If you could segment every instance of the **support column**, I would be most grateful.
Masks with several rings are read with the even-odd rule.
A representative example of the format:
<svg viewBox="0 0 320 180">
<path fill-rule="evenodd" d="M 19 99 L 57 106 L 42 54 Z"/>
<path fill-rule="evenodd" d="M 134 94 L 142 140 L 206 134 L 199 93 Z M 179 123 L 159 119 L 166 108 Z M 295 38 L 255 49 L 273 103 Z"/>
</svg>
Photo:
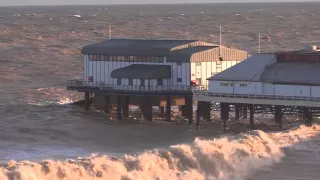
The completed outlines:
<svg viewBox="0 0 320 180">
<path fill-rule="evenodd" d="M 311 111 L 309 109 L 308 120 L 308 125 L 306 126 L 312 126 L 313 115 Z"/>
<path fill-rule="evenodd" d="M 198 100 L 197 104 L 196 115 L 196 129 L 198 129 L 200 125 L 200 105 Z"/>
<path fill-rule="evenodd" d="M 187 114 L 187 107 L 186 102 L 185 100 L 185 105 L 181 106 L 181 112 L 183 117 L 187 117 L 188 112 Z"/>
<path fill-rule="evenodd" d="M 279 127 L 279 129 L 282 129 L 283 125 L 282 117 L 282 113 L 281 110 L 282 112 L 282 107 L 278 105 L 276 106 L 275 107 L 275 120 Z"/>
<path fill-rule="evenodd" d="M 161 106 L 159 107 L 160 109 L 160 115 L 163 116 L 165 115 L 165 107 Z"/>
<path fill-rule="evenodd" d="M 235 104 L 235 120 L 239 120 L 240 116 L 240 105 L 239 104 Z"/>
<path fill-rule="evenodd" d="M 303 107 L 303 109 L 305 124 L 307 126 L 312 126 L 312 122 L 313 116 L 312 112 L 311 112 L 309 107 Z"/>
<path fill-rule="evenodd" d="M 111 113 L 111 109 L 112 111 L 110 101 L 110 96 L 105 95 L 107 96 L 103 97 L 105 98 L 105 105 L 104 112 L 107 114 Z"/>
<path fill-rule="evenodd" d="M 121 96 L 117 96 L 117 116 L 118 120 L 122 120 L 122 115 L 121 114 L 122 110 L 121 101 Z"/>
<path fill-rule="evenodd" d="M 220 114 L 221 112 L 221 118 L 223 122 L 223 128 L 226 133 L 227 129 L 227 121 L 229 118 L 229 104 L 227 103 L 220 103 L 220 107 L 221 111 Z"/>
<path fill-rule="evenodd" d="M 145 119 L 149 121 L 153 121 L 153 114 L 152 101 L 152 97 L 146 97 L 144 109 Z"/>
<path fill-rule="evenodd" d="M 249 108 L 250 118 L 250 123 L 251 129 L 254 129 L 254 105 L 251 105 L 251 104 L 247 107 Z"/>
<path fill-rule="evenodd" d="M 243 110 L 242 115 L 243 113 L 243 119 L 246 119 L 247 117 L 247 105 L 243 105 Z"/>
<path fill-rule="evenodd" d="M 85 92 L 85 95 L 84 100 L 85 98 L 84 109 L 85 111 L 89 111 L 90 105 L 90 103 L 89 92 Z"/>
<path fill-rule="evenodd" d="M 193 120 L 193 96 L 186 96 L 185 99 L 186 108 L 185 106 L 186 114 L 186 116 L 188 120 L 188 124 L 192 124 Z"/>
<path fill-rule="evenodd" d="M 129 96 L 123 96 L 122 98 L 123 102 L 122 100 L 122 106 L 123 116 L 124 118 L 128 118 L 129 116 Z"/>
<path fill-rule="evenodd" d="M 141 118 L 145 116 L 144 111 L 145 101 L 145 97 L 141 97 L 141 101 L 139 106 L 141 114 L 140 115 Z"/>
<path fill-rule="evenodd" d="M 172 97 L 168 96 L 166 98 L 166 112 L 165 110 L 166 119 L 167 121 L 171 121 L 171 98 Z"/>
<path fill-rule="evenodd" d="M 202 114 L 203 118 L 209 122 L 211 119 L 211 102 L 203 102 L 203 109 Z"/>
</svg>

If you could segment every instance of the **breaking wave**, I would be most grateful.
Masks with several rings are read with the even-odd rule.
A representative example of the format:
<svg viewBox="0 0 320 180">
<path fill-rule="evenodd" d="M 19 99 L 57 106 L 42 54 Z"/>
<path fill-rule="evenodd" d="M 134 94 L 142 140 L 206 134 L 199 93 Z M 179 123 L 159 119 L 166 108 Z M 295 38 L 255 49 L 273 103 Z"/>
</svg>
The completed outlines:
<svg viewBox="0 0 320 180">
<path fill-rule="evenodd" d="M 173 145 L 167 149 L 158 149 L 145 152 L 139 155 L 125 155 L 119 158 L 102 155 L 93 155 L 87 158 L 72 159 L 64 161 L 47 160 L 40 162 L 31 162 L 27 161 L 19 162 L 11 161 L 6 165 L 2 166 L 0 172 L 0 179 L 7 180 L 15 179 L 24 180 L 43 179 L 50 180 L 67 179 L 71 180 L 88 179 L 111 179 L 115 180 L 119 179 L 141 179 L 146 180 L 150 179 L 181 180 L 187 179 L 200 180 L 204 179 L 237 180 L 243 179 L 255 170 L 261 169 L 281 161 L 284 156 L 282 148 L 294 145 L 299 142 L 307 140 L 312 137 L 316 136 L 320 130 L 320 126 L 307 127 L 303 126 L 286 132 L 274 133 L 266 133 L 258 130 L 238 135 L 209 140 L 203 140 L 196 138 L 192 144 Z"/>
<path fill-rule="evenodd" d="M 25 92 L 23 92 L 25 96 L 25 98 L 28 104 L 32 105 L 41 106 L 56 104 L 61 105 L 71 104 L 78 101 L 82 98 L 80 94 L 78 93 L 67 91 L 66 89 L 60 88 L 56 88 L 53 87 L 49 88 L 41 88 L 34 90 L 28 90 Z"/>
</svg>

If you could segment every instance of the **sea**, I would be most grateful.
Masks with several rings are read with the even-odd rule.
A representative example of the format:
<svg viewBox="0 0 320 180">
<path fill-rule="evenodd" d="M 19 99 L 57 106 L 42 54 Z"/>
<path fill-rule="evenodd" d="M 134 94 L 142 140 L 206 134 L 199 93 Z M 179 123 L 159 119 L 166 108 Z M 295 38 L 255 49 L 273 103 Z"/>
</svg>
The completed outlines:
<svg viewBox="0 0 320 180">
<path fill-rule="evenodd" d="M 294 118 L 284 118 L 285 131 L 276 131 L 265 128 L 273 124 L 272 116 L 256 115 L 256 122 L 261 124 L 259 130 L 250 131 L 246 123 L 233 124 L 227 133 L 223 132 L 219 118 L 211 123 L 201 122 L 201 128 L 196 130 L 194 125 L 187 125 L 182 123 L 148 122 L 138 119 L 122 122 L 109 118 L 102 112 L 93 109 L 87 113 L 82 108 L 71 104 L 83 98 L 83 94 L 66 90 L 66 81 L 72 79 L 81 79 L 83 74 L 83 64 L 80 50 L 84 45 L 108 39 L 111 26 L 111 38 L 186 39 L 196 39 L 219 44 L 219 26 L 222 25 L 222 45 L 245 50 L 253 54 L 258 51 L 258 35 L 270 37 L 270 41 L 261 40 L 261 52 L 270 52 L 301 49 L 309 43 L 315 43 L 319 40 L 320 30 L 320 3 L 243 3 L 241 4 L 191 4 L 169 5 L 49 6 L 0 7 L 0 180 L 97 180 L 101 179 L 120 180 L 312 180 L 320 179 L 320 126 L 316 123 L 311 127 L 306 127 Z"/>
</svg>

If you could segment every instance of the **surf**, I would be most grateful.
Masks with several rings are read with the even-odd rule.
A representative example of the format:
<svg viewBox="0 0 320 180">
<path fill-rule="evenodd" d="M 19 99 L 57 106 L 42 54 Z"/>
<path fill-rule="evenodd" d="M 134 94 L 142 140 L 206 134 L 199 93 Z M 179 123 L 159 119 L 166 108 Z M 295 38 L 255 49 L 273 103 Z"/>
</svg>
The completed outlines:
<svg viewBox="0 0 320 180">
<path fill-rule="evenodd" d="M 18 162 L 11 160 L 7 164 L 2 166 L 0 172 L 0 179 L 7 180 L 15 179 L 24 180 L 42 179 L 49 180 L 67 179 L 71 180 L 88 179 L 120 179 L 140 179 L 149 180 L 153 179 L 164 180 L 181 180 L 185 179 L 202 180 L 206 179 L 211 180 L 240 180 L 245 179 L 254 172 L 280 162 L 285 155 L 283 148 L 289 148 L 300 142 L 306 141 L 311 138 L 318 135 L 320 131 L 320 125 L 315 125 L 311 127 L 301 126 L 297 128 L 281 132 L 274 132 L 268 133 L 258 130 L 242 133 L 237 135 L 211 139 L 204 139 L 196 138 L 191 144 L 185 144 L 173 145 L 166 149 L 157 149 L 146 151 L 140 154 L 134 155 L 125 155 L 121 157 L 116 157 L 94 154 L 89 157 L 84 158 L 68 159 L 64 161 L 50 160 L 46 160 L 39 162 L 24 161 Z"/>
</svg>

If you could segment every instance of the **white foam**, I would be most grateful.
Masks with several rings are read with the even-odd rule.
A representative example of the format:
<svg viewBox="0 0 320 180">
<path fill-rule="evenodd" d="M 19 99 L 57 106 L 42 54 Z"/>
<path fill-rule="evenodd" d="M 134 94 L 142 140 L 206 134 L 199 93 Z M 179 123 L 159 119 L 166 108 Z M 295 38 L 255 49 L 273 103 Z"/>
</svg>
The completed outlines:
<svg viewBox="0 0 320 180">
<path fill-rule="evenodd" d="M 60 161 L 48 160 L 39 163 L 26 161 L 17 163 L 12 161 L 5 167 L 0 170 L 0 179 L 9 180 L 19 176 L 21 180 L 38 179 L 44 179 L 57 180 L 62 178 L 71 180 L 76 179 L 141 179 L 145 180 L 162 179 L 178 180 L 191 179 L 204 179 L 239 180 L 244 179 L 255 170 L 264 169 L 280 161 L 284 155 L 281 148 L 291 146 L 298 142 L 307 140 L 320 132 L 320 126 L 309 127 L 301 126 L 302 127 L 290 131 L 279 133 L 272 133 L 268 134 L 261 131 L 254 131 L 244 134 L 217 139 L 203 140 L 196 138 L 192 144 L 187 144 L 175 145 L 163 150 L 154 150 L 146 152 L 136 156 L 130 155 L 126 155 L 120 158 L 114 158 L 106 156 L 93 155 L 87 158 L 79 158 L 75 160 Z"/>
</svg>

